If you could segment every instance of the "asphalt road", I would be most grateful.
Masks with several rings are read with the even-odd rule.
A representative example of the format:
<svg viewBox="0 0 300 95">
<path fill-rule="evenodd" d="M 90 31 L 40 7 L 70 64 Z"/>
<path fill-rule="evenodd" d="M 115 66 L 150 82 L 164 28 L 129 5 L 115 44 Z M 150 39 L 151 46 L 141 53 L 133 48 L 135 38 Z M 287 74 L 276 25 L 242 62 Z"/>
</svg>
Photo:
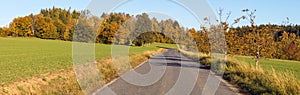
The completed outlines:
<svg viewBox="0 0 300 95">
<path fill-rule="evenodd" d="M 235 93 L 221 82 L 215 81 L 210 81 L 206 84 L 209 78 L 210 70 L 201 68 L 201 66 L 194 61 L 183 56 L 175 50 L 168 50 L 168 51 L 150 58 L 148 61 L 133 70 L 127 72 L 120 77 L 98 90 L 93 94 L 100 95 L 199 95 L 203 94 L 210 95 L 214 94 L 217 95 L 235 95 Z M 219 84 L 215 89 L 209 87 L 210 84 Z"/>
</svg>

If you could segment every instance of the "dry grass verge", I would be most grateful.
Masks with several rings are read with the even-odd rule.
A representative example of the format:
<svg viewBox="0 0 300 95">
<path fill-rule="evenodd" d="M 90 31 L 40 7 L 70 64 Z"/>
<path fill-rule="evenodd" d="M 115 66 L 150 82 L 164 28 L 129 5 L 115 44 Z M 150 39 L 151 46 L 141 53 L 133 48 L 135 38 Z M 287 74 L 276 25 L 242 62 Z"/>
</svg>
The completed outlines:
<svg viewBox="0 0 300 95">
<path fill-rule="evenodd" d="M 291 72 L 277 73 L 276 73 L 274 69 L 271 71 L 265 71 L 261 68 L 257 69 L 253 66 L 247 63 L 242 62 L 237 60 L 230 57 L 227 57 L 227 58 L 225 62 L 225 71 L 223 77 L 223 78 L 231 83 L 236 85 L 238 86 L 244 91 L 254 95 L 300 95 L 300 83 L 296 78 Z M 180 50 L 180 52 L 189 57 L 193 59 L 198 58 L 199 61 L 200 59 L 200 64 L 207 66 L 216 65 L 216 63 L 218 67 L 222 65 L 218 65 L 218 62 L 212 62 L 210 57 L 207 56 L 209 55 L 201 54 L 203 53 L 197 54 Z"/>
<path fill-rule="evenodd" d="M 242 89 L 247 91 L 252 94 L 259 95 L 263 94 L 280 95 L 299 95 L 300 93 L 300 83 L 293 74 L 288 72 L 282 73 L 279 74 L 274 71 L 276 70 L 270 71 L 265 71 L 261 68 L 257 69 L 255 67 L 243 62 L 237 61 L 236 59 L 229 58 L 226 62 L 226 70 L 224 74 L 223 78 L 229 81 L 234 84 L 236 84 Z"/>
<path fill-rule="evenodd" d="M 44 95 L 44 94 L 48 95 L 65 94 L 70 94 L 68 95 L 75 94 L 83 94 L 80 89 L 78 85 L 76 80 L 75 75 L 72 69 L 65 69 L 67 70 L 62 70 L 45 74 L 30 78 L 26 79 L 20 79 L 16 81 L 11 84 L 2 86 L 0 88 L 2 90 L 0 93 L 2 95 Z"/>
</svg>

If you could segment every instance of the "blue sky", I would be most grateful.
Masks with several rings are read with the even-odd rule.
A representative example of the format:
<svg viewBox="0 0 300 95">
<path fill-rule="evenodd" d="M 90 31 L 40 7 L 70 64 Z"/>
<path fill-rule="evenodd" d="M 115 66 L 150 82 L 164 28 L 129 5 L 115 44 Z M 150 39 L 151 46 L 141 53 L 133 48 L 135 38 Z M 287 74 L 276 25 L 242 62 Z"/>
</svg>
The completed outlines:
<svg viewBox="0 0 300 95">
<path fill-rule="evenodd" d="M 257 10 L 256 15 L 257 16 L 256 23 L 259 24 L 264 24 L 269 23 L 280 24 L 288 17 L 290 18 L 290 22 L 294 24 L 300 24 L 300 17 L 298 5 L 300 1 L 296 0 L 208 0 L 209 3 L 212 9 L 216 12 L 219 8 L 223 8 L 225 12 L 231 11 L 232 14 L 228 22 L 235 20 L 234 19 L 243 15 L 241 10 L 247 8 L 252 10 L 255 9 Z M 0 9 L 1 13 L 0 18 L 0 26 L 8 26 L 12 19 L 16 17 L 23 16 L 27 15 L 31 13 L 39 13 L 40 9 L 47 8 L 52 8 L 52 6 L 68 9 L 70 7 L 77 10 L 81 10 L 86 8 L 91 0 L 34 0 L 36 1 L 30 0 L 31 1 L 25 0 L 9 0 L 1 2 Z M 182 25 L 189 27 L 199 28 L 200 24 L 193 16 L 182 7 L 173 3 L 168 2 L 170 1 L 156 0 L 132 0 L 131 2 L 125 3 L 119 7 L 118 7 L 113 11 L 120 12 L 124 12 L 132 14 L 136 14 L 140 13 L 147 12 L 154 16 L 161 15 L 166 18 L 170 17 L 175 19 L 179 21 Z M 240 26 L 248 23 L 244 21 L 239 24 Z M 163 16 L 167 14 L 169 16 Z"/>
</svg>

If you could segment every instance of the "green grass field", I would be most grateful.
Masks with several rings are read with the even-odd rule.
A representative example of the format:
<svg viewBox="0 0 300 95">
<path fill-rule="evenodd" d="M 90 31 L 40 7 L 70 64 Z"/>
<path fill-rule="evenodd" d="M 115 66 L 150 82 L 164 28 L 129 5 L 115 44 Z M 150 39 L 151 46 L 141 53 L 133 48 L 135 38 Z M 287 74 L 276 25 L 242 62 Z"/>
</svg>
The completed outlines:
<svg viewBox="0 0 300 95">
<path fill-rule="evenodd" d="M 20 78 L 25 78 L 34 76 L 46 73 L 57 70 L 65 69 L 73 66 L 72 61 L 72 42 L 65 41 L 49 40 L 44 40 L 33 38 L 0 38 L 0 83 L 2 84 L 11 82 Z M 146 51 L 159 49 L 157 46 L 168 47 L 177 47 L 171 44 L 165 44 L 155 43 L 148 46 L 142 47 L 130 47 L 130 54 L 142 53 Z M 100 60 L 102 58 L 111 56 L 111 45 L 95 44 L 96 53 L 95 51 L 96 60 Z"/>
<path fill-rule="evenodd" d="M 274 68 L 276 72 L 290 72 L 294 73 L 295 77 L 296 76 L 299 81 L 300 79 L 300 62 L 296 61 L 283 60 L 275 59 L 261 59 L 259 64 L 263 69 L 268 70 L 272 70 L 272 68 Z M 249 57 L 241 56 L 233 56 L 238 60 L 243 61 L 247 63 L 251 63 L 254 67 L 255 62 L 253 58 Z"/>
</svg>

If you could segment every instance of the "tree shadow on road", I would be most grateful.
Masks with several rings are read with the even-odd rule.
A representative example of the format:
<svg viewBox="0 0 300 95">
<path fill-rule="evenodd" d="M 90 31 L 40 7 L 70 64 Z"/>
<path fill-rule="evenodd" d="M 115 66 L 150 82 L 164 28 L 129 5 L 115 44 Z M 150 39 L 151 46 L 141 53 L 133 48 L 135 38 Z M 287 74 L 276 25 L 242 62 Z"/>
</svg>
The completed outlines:
<svg viewBox="0 0 300 95">
<path fill-rule="evenodd" d="M 203 66 L 199 65 L 189 65 L 177 63 L 170 63 L 162 64 L 164 63 L 159 63 L 160 66 L 171 66 L 178 67 L 191 68 L 202 69 L 206 70 L 210 70 L 210 68 L 208 67 Z"/>
<path fill-rule="evenodd" d="M 193 60 L 188 59 L 184 59 L 181 57 L 167 56 L 163 57 L 151 57 L 150 59 L 164 60 L 178 61 L 185 62 L 198 62 Z"/>
<path fill-rule="evenodd" d="M 150 60 L 158 60 L 163 63 L 156 63 L 153 65 L 166 66 L 180 67 L 187 68 L 194 68 L 199 69 L 210 70 L 210 67 L 204 66 L 203 66 L 199 64 L 200 60 L 196 60 L 190 59 L 182 55 L 181 53 L 177 52 L 177 50 L 171 48 L 156 46 L 160 48 L 165 48 L 170 50 L 174 50 L 176 51 L 174 54 L 174 52 L 170 54 L 171 53 L 164 54 L 166 53 L 161 54 L 164 56 L 161 56 L 151 57 Z"/>
</svg>

